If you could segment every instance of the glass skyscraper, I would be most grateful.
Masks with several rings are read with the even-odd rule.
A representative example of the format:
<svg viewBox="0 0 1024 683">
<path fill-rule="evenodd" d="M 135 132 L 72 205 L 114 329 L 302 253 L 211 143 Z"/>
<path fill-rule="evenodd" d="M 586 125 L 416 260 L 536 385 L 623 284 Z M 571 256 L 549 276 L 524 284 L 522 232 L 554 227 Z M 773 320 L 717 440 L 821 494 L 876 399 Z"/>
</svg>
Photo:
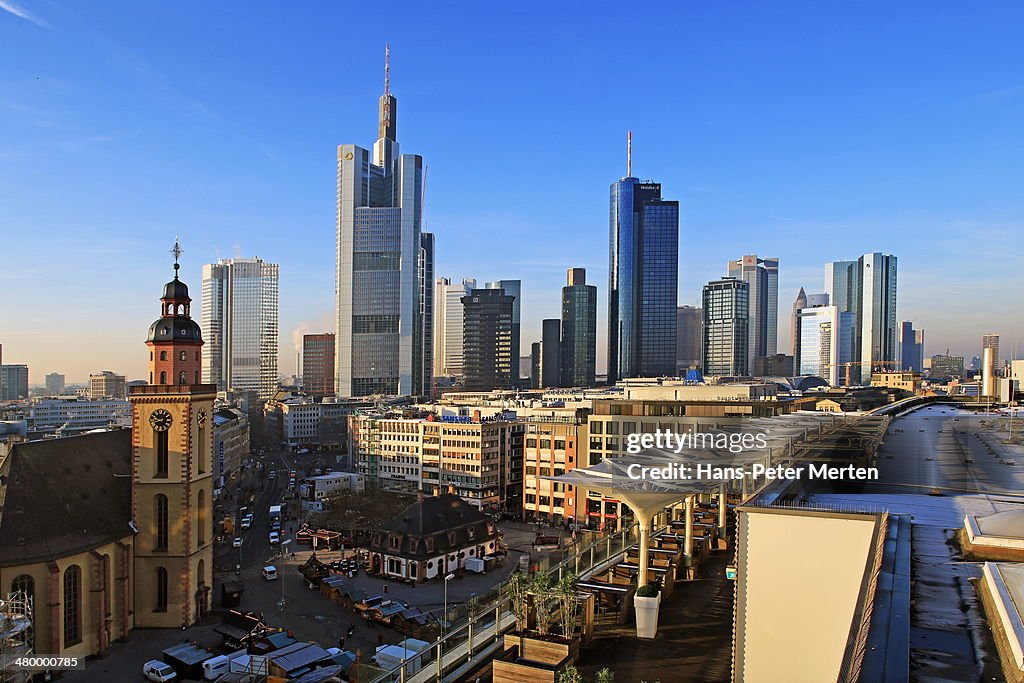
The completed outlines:
<svg viewBox="0 0 1024 683">
<path fill-rule="evenodd" d="M 515 298 L 499 289 L 474 289 L 466 296 L 462 297 L 463 307 L 463 386 L 466 391 L 486 391 L 513 388 L 513 365 L 518 369 L 518 363 L 513 364 L 511 350 L 512 342 L 512 312 Z"/>
<path fill-rule="evenodd" d="M 513 380 L 519 380 L 518 360 L 521 352 L 521 323 L 520 312 L 521 308 L 522 286 L 521 280 L 500 280 L 485 283 L 485 289 L 502 289 L 506 295 L 514 296 L 512 318 L 512 357 L 515 361 L 513 369 Z"/>
<path fill-rule="evenodd" d="M 749 374 L 748 355 L 749 332 L 748 328 L 749 304 L 749 284 L 739 279 L 726 277 L 704 285 L 702 298 L 704 343 L 703 348 L 704 365 L 703 374 L 707 376 L 745 376 Z"/>
<path fill-rule="evenodd" d="M 849 375 L 853 384 L 869 383 L 872 370 L 895 370 L 898 362 L 897 337 L 897 256 L 876 253 L 864 254 L 856 261 L 841 261 L 825 264 L 825 288 L 832 304 L 841 311 L 854 314 L 854 329 L 852 363 Z"/>
<path fill-rule="evenodd" d="M 678 278 L 679 205 L 677 201 L 662 199 L 660 183 L 644 182 L 630 175 L 612 184 L 610 190 L 609 289 L 608 382 L 629 377 L 675 375 L 676 315 Z"/>
<path fill-rule="evenodd" d="M 261 400 L 269 399 L 278 387 L 279 299 L 279 266 L 256 258 L 246 259 L 221 259 L 215 264 L 203 265 L 202 300 L 202 328 L 206 341 L 202 356 L 203 383 L 216 384 L 219 390 L 256 391 Z"/>
<path fill-rule="evenodd" d="M 388 68 L 386 63 L 384 92 L 379 101 L 379 136 L 371 151 L 349 143 L 337 147 L 336 387 L 339 396 L 388 395 L 423 395 L 431 390 L 428 382 L 431 336 L 425 328 L 425 290 L 432 282 L 424 273 L 433 269 L 433 242 L 422 240 L 421 227 L 423 184 L 423 158 L 417 155 L 399 154 L 396 130 L 397 99 L 390 92 Z"/>
<path fill-rule="evenodd" d="M 749 312 L 748 368 L 753 369 L 754 359 L 759 357 L 774 356 L 777 352 L 778 320 L 778 292 L 779 258 L 759 258 L 755 255 L 746 255 L 741 258 L 727 263 L 727 275 L 745 281 L 749 286 L 750 307 Z"/>
<path fill-rule="evenodd" d="M 586 274 L 584 268 L 572 268 L 568 270 L 567 284 L 562 290 L 561 347 L 562 358 L 561 365 L 561 387 L 589 387 L 595 384 L 596 360 L 597 290 L 596 286 L 586 284 Z"/>
</svg>

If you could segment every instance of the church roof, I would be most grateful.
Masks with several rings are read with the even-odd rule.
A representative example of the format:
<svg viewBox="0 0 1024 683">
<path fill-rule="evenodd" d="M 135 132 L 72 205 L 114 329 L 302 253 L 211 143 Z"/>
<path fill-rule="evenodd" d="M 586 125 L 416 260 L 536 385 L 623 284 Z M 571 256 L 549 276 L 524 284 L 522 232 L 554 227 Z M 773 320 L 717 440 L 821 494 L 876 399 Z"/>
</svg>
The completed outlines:
<svg viewBox="0 0 1024 683">
<path fill-rule="evenodd" d="M 131 535 L 131 476 L 132 444 L 130 430 L 115 430 L 59 439 L 18 443 L 0 463 L 0 567 L 51 560 L 84 551 Z"/>
</svg>

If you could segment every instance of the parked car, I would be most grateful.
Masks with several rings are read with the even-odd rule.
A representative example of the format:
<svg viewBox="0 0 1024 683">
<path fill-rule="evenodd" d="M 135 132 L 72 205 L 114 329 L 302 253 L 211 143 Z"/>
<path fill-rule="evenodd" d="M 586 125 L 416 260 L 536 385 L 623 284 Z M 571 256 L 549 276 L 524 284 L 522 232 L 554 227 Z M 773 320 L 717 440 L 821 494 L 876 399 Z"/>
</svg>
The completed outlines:
<svg viewBox="0 0 1024 683">
<path fill-rule="evenodd" d="M 276 544 L 280 543 L 280 534 L 275 531 L 269 533 L 269 540 L 270 544 Z"/>
<path fill-rule="evenodd" d="M 176 672 L 170 665 L 158 660 L 150 660 L 143 665 L 142 673 L 146 680 L 158 683 L 164 683 L 176 680 L 177 676 Z"/>
<path fill-rule="evenodd" d="M 237 548 L 241 547 L 242 545 L 242 538 L 240 537 L 235 537 L 232 542 L 232 547 Z"/>
</svg>

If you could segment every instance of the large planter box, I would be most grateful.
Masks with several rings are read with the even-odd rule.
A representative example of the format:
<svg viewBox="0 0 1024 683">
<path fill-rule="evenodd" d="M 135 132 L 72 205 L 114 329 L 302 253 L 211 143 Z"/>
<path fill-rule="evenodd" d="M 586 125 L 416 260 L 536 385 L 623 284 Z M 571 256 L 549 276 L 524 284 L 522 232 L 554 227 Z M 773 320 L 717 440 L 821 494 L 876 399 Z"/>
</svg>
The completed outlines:
<svg viewBox="0 0 1024 683">
<path fill-rule="evenodd" d="M 504 658 L 497 658 L 492 661 L 492 683 L 555 683 L 557 675 L 561 669 L 555 666 L 538 664 L 534 666 L 527 662 L 519 660 L 508 660 Z"/>
<path fill-rule="evenodd" d="M 640 597 L 634 595 L 633 600 L 635 609 L 637 637 L 640 638 L 651 639 L 656 638 L 661 597 L 661 592 L 655 597 Z"/>
<path fill-rule="evenodd" d="M 552 665 L 571 664 L 578 660 L 580 644 L 579 638 L 575 638 L 570 642 L 541 639 L 529 634 L 522 636 L 508 632 L 504 637 L 504 646 L 506 651 L 513 648 L 517 650 L 519 659 Z"/>
</svg>

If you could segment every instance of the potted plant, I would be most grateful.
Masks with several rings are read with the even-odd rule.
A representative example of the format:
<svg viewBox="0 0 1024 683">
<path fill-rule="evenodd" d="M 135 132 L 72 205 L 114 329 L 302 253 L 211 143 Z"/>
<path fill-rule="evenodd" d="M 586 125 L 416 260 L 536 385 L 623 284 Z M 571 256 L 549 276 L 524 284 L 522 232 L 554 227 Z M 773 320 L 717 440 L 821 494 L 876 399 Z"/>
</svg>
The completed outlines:
<svg viewBox="0 0 1024 683">
<path fill-rule="evenodd" d="M 556 586 L 546 572 L 539 572 L 530 580 L 524 575 L 514 573 L 508 584 L 508 593 L 518 632 L 505 634 L 505 652 L 492 661 L 492 673 L 495 683 L 555 683 L 558 676 L 576 660 L 580 648 L 573 624 L 569 625 L 570 617 L 560 612 L 557 618 L 563 633 L 552 633 L 551 626 L 556 620 L 555 608 L 563 604 L 562 590 L 569 592 L 570 586 L 575 603 L 575 577 L 564 578 Z M 531 603 L 535 629 L 528 631 Z M 575 605 L 568 610 L 574 623 L 578 609 Z"/>
<path fill-rule="evenodd" d="M 661 595 L 661 588 L 655 583 L 649 583 L 638 588 L 634 596 L 634 604 L 636 621 L 637 637 L 641 638 L 652 639 L 656 636 Z"/>
</svg>

